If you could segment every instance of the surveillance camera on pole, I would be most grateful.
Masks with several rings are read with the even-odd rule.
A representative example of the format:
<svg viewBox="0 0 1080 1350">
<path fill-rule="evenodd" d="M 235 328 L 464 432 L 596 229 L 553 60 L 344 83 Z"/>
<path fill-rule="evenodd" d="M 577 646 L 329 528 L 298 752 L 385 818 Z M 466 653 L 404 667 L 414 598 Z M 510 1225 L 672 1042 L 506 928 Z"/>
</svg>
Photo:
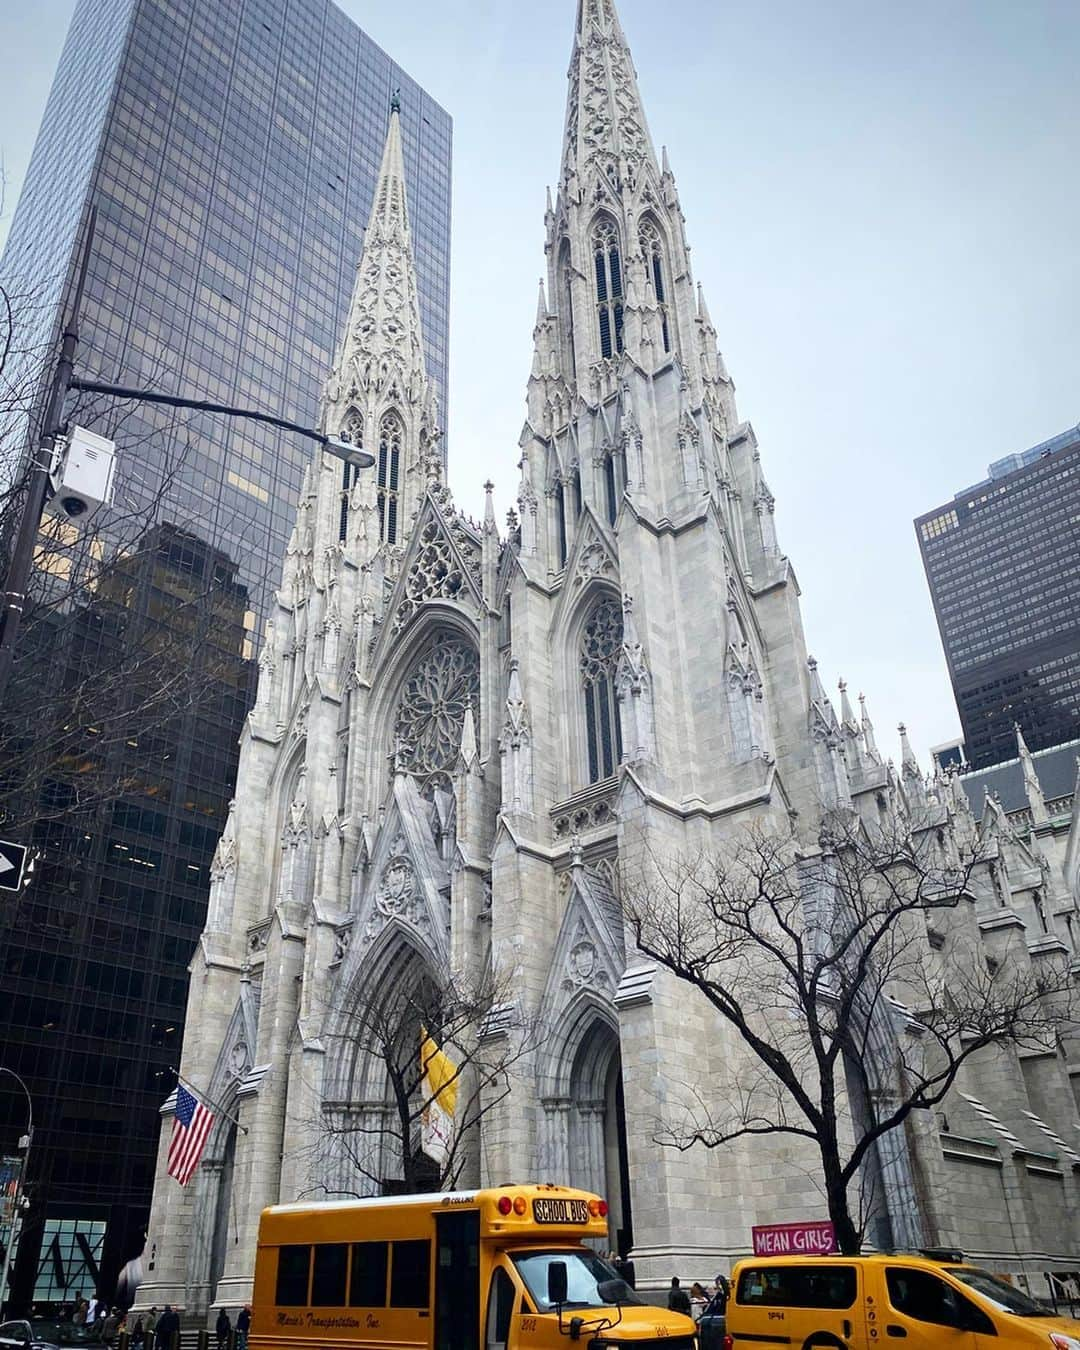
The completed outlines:
<svg viewBox="0 0 1080 1350">
<path fill-rule="evenodd" d="M 82 427 L 76 426 L 66 440 L 57 437 L 52 469 L 48 478 L 52 494 L 45 507 L 48 512 L 81 527 L 88 523 L 101 506 L 111 504 L 115 467 L 115 443 Z"/>
</svg>

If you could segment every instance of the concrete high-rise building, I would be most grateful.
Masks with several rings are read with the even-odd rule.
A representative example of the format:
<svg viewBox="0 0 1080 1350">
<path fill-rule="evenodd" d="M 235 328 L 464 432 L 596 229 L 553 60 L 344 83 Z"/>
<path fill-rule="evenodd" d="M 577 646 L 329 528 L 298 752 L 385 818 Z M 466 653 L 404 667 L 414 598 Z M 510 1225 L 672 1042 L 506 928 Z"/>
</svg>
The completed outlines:
<svg viewBox="0 0 1080 1350">
<path fill-rule="evenodd" d="M 446 404 L 451 127 L 449 116 L 344 13 L 326 0 L 78 0 L 0 267 L 0 275 L 18 300 L 19 358 L 4 374 L 9 383 L 35 388 L 55 344 L 90 206 L 97 208 L 77 367 L 83 376 L 256 409 L 312 427 L 346 315 L 394 95 L 401 112 L 403 165 L 409 182 L 425 375 Z M 115 765 L 123 796 L 71 813 L 24 810 L 27 841 L 42 855 L 34 883 L 2 920 L 3 971 L 8 1000 L 0 1036 L 0 1062 L 26 1078 L 38 1109 L 30 1178 L 34 1203 L 19 1254 L 14 1290 L 20 1302 L 113 1287 L 118 1266 L 140 1248 L 148 1212 L 159 1102 L 182 1034 L 188 963 L 204 922 L 209 863 L 232 796 L 238 737 L 254 686 L 255 665 L 310 446 L 270 427 L 141 405 L 83 400 L 78 420 L 117 440 L 120 453 L 116 506 L 101 535 L 104 552 L 133 545 L 130 593 L 167 632 L 202 584 L 218 613 L 227 658 L 220 682 L 156 731 L 161 743 L 118 748 L 138 763 Z M 69 607 L 81 670 L 99 671 L 130 624 L 123 598 L 100 592 Z M 13 1146 L 24 1125 L 22 1098 L 0 1092 L 0 1153 Z M 16 685 L 26 689 L 42 644 L 28 638 L 16 667 Z"/>
<path fill-rule="evenodd" d="M 990 466 L 988 479 L 956 494 L 953 500 L 917 518 L 915 525 L 963 730 L 967 761 L 977 769 L 1014 757 L 1018 724 L 1032 751 L 1080 738 L 1080 427 L 1075 427 L 1021 454 L 1010 455 Z"/>
</svg>

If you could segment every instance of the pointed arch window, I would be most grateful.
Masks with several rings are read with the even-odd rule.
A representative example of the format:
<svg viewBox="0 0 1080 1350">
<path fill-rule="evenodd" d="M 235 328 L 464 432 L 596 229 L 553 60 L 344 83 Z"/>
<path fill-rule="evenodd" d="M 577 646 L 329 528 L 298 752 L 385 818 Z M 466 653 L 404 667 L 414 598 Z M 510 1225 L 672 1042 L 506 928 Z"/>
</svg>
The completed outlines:
<svg viewBox="0 0 1080 1350">
<path fill-rule="evenodd" d="M 614 222 L 603 218 L 597 225 L 593 234 L 593 246 L 601 353 L 603 357 L 609 358 L 623 351 L 624 296 L 622 266 L 618 235 Z"/>
<path fill-rule="evenodd" d="M 623 637 L 622 612 L 617 598 L 606 596 L 591 611 L 583 631 L 580 652 L 580 671 L 584 696 L 588 775 L 590 784 L 614 775 L 622 757 L 622 742 L 615 682 L 616 670 Z"/>
<path fill-rule="evenodd" d="M 668 293 L 664 249 L 660 233 L 655 223 L 647 219 L 640 226 L 639 239 L 647 273 L 652 284 L 661 319 L 664 348 L 665 352 L 671 352 L 670 323 Z"/>
<path fill-rule="evenodd" d="M 403 433 L 400 418 L 394 413 L 388 413 L 383 417 L 380 427 L 377 483 L 377 503 L 380 525 L 380 537 L 383 542 L 395 545 L 398 541 L 400 478 Z"/>
<path fill-rule="evenodd" d="M 339 542 L 344 543 L 347 539 L 350 504 L 350 493 L 359 476 L 359 469 L 345 464 L 342 468 L 342 484 L 340 498 L 339 523 Z M 363 447 L 363 416 L 356 408 L 350 408 L 339 433 L 339 439 L 356 447 Z"/>
<path fill-rule="evenodd" d="M 561 479 L 555 486 L 554 496 L 559 564 L 560 568 L 565 566 L 568 553 L 568 540 L 565 511 L 566 513 L 565 489 Z"/>
</svg>

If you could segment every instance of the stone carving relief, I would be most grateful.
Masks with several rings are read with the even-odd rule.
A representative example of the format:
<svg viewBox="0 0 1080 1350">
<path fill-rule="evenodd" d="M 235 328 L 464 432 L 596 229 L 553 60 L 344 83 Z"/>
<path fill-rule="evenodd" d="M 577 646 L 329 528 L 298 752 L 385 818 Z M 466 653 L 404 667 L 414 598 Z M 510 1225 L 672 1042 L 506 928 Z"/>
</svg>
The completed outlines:
<svg viewBox="0 0 1080 1350">
<path fill-rule="evenodd" d="M 557 811 L 553 819 L 553 830 L 555 838 L 559 840 L 571 838 L 575 834 L 585 833 L 591 830 L 613 826 L 617 819 L 614 808 L 614 800 L 617 789 L 612 787 L 605 796 L 599 800 L 594 800 L 573 809 Z"/>
<path fill-rule="evenodd" d="M 613 993 L 611 978 L 603 966 L 600 955 L 584 922 L 579 920 L 565 959 L 560 987 L 568 994 L 584 987 L 609 996 Z"/>
<path fill-rule="evenodd" d="M 613 579 L 615 571 L 614 564 L 609 552 L 599 540 L 592 540 L 583 547 L 578 557 L 574 580 L 575 587 L 582 587 L 595 578 L 600 577 Z"/>
<path fill-rule="evenodd" d="M 520 677 L 519 661 L 513 657 L 510 664 L 505 720 L 500 739 L 500 752 L 502 759 L 502 787 L 503 809 L 509 813 L 531 812 L 533 795 L 531 729 Z"/>
<path fill-rule="evenodd" d="M 248 957 L 254 957 L 266 951 L 268 945 L 270 932 L 270 922 L 268 920 L 248 930 L 247 945 Z"/>
<path fill-rule="evenodd" d="M 348 953 L 352 936 L 351 920 L 346 924 L 342 925 L 335 933 L 335 944 L 334 953 L 331 964 L 335 965 L 340 963 Z"/>
<path fill-rule="evenodd" d="M 364 945 L 370 945 L 391 919 L 402 921 L 417 929 L 426 930 L 429 926 L 427 908 L 403 835 L 398 834 L 391 844 L 390 855 L 381 872 L 375 892 L 373 912 L 364 931 Z"/>
<path fill-rule="evenodd" d="M 213 857 L 210 868 L 211 882 L 220 882 L 236 870 L 237 862 L 237 849 L 235 833 L 235 800 L 229 802 L 227 821 Z"/>
<path fill-rule="evenodd" d="M 437 636 L 434 644 L 421 659 L 405 683 L 398 706 L 394 731 L 397 767 L 418 778 L 452 768 L 459 748 L 466 708 L 472 706 L 475 717 L 479 711 L 480 679 L 479 658 L 474 649 L 463 640 L 443 633 Z"/>
</svg>

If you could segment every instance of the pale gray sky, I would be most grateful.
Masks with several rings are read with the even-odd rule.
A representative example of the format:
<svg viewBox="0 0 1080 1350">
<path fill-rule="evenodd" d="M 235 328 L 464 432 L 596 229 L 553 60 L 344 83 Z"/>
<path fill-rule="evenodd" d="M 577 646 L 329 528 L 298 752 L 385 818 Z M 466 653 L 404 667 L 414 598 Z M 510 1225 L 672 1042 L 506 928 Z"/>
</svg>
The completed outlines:
<svg viewBox="0 0 1080 1350">
<path fill-rule="evenodd" d="M 655 142 L 669 147 L 695 256 L 744 418 L 753 421 L 776 500 L 781 541 L 798 570 L 809 645 L 831 687 L 841 673 L 869 698 L 882 747 L 894 752 L 896 721 L 907 720 L 918 752 L 957 733 L 958 724 L 910 520 L 983 476 L 989 462 L 1080 422 L 1080 256 L 1076 244 L 1080 205 L 1080 6 L 1073 0 L 706 0 L 619 0 Z M 544 188 L 557 174 L 575 0 L 408 0 L 407 5 L 345 0 L 344 8 L 455 117 L 455 185 L 451 380 L 451 485 L 464 509 L 480 513 L 484 478 L 495 477 L 501 517 L 512 501 L 543 239 Z M 0 136 L 12 203 L 21 182 L 74 0 L 0 5 Z"/>
</svg>

